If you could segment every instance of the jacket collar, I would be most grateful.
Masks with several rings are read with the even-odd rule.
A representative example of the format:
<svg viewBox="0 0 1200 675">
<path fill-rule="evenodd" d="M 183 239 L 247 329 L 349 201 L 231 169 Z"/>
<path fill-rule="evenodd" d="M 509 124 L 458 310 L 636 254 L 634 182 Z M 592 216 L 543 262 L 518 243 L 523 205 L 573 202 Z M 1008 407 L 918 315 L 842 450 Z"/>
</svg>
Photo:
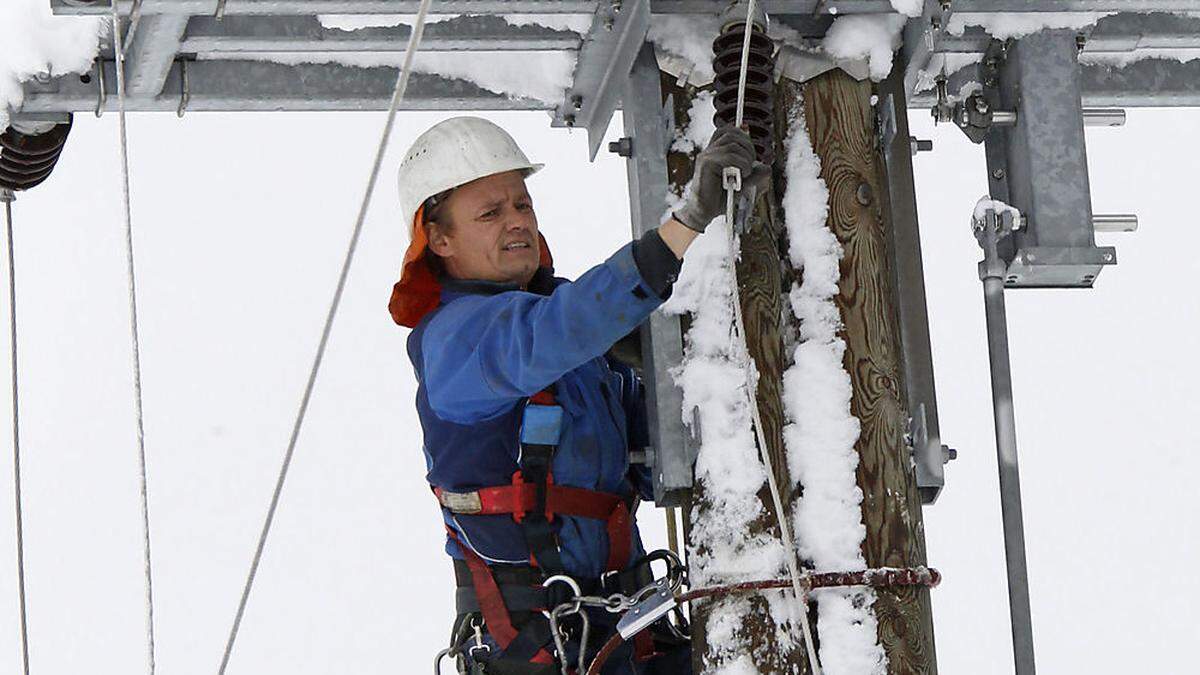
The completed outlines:
<svg viewBox="0 0 1200 675">
<path fill-rule="evenodd" d="M 442 275 L 438 280 L 442 287 L 441 299 L 444 304 L 455 298 L 466 295 L 480 295 L 489 296 L 510 291 L 522 290 L 517 284 L 479 280 L 469 280 L 452 278 Z M 549 295 L 555 286 L 553 268 L 547 267 L 539 267 L 525 290 L 540 295 Z"/>
</svg>

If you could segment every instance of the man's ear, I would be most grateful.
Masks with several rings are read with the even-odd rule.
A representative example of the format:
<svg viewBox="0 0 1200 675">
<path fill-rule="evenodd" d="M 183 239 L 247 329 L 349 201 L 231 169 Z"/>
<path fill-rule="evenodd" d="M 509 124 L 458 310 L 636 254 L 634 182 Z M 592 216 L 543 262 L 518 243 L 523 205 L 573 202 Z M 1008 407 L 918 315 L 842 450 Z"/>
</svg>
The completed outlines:
<svg viewBox="0 0 1200 675">
<path fill-rule="evenodd" d="M 444 228 L 439 225 L 434 221 L 429 221 L 426 225 L 427 230 L 428 248 L 436 255 L 443 258 L 453 257 L 454 249 L 452 239 L 447 236 Z"/>
</svg>

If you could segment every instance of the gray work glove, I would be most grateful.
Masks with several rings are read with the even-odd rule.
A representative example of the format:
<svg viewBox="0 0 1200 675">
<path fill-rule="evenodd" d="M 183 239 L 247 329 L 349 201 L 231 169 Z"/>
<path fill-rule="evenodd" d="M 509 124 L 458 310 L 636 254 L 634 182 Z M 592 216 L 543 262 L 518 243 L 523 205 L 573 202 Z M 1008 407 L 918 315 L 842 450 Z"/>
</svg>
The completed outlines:
<svg viewBox="0 0 1200 675">
<path fill-rule="evenodd" d="M 717 129 L 706 147 L 697 157 L 689 195 L 683 207 L 673 214 L 676 219 L 692 230 L 703 233 L 711 221 L 725 212 L 726 195 L 723 183 L 723 172 L 726 167 L 736 167 L 741 171 L 743 189 L 763 187 L 770 174 L 770 167 L 755 161 L 755 149 L 748 132 L 733 126 L 727 126 Z"/>
</svg>

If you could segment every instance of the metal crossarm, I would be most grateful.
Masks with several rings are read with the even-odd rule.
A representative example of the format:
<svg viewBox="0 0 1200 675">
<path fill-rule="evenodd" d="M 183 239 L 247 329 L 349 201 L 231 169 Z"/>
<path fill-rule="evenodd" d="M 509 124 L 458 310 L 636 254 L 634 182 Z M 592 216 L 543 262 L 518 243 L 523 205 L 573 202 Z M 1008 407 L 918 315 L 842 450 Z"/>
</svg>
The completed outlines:
<svg viewBox="0 0 1200 675">
<path fill-rule="evenodd" d="M 177 112 L 186 95 L 186 109 L 190 111 L 283 111 L 386 110 L 398 69 L 389 67 L 364 68 L 334 64 L 306 64 L 295 66 L 255 61 L 176 61 L 171 67 L 161 94 L 153 97 L 127 98 L 127 110 L 139 112 Z M 551 106 L 539 101 L 505 96 L 465 81 L 414 72 L 409 87 L 411 98 L 406 97 L 401 110 L 544 110 Z M 105 111 L 115 110 L 115 101 L 101 92 L 98 78 L 94 74 L 85 81 L 78 76 L 59 77 L 47 85 L 27 85 L 27 97 L 22 112 L 92 111 L 101 100 Z M 105 83 L 115 82 L 115 66 L 107 60 L 103 65 Z M 186 68 L 188 86 L 185 90 L 183 73 Z"/>
<path fill-rule="evenodd" d="M 235 16 L 219 20 L 209 17 L 195 17 L 190 21 L 186 38 L 177 50 L 201 58 L 223 56 L 233 59 L 240 55 L 267 52 L 303 53 L 318 52 L 385 52 L 401 54 L 411 32 L 411 26 L 404 25 L 345 30 L 324 27 L 315 16 Z M 579 49 L 582 39 L 578 33 L 535 25 L 511 25 L 498 15 L 459 16 L 449 21 L 429 25 L 422 40 L 422 53 L 450 51 L 573 51 Z"/>
</svg>

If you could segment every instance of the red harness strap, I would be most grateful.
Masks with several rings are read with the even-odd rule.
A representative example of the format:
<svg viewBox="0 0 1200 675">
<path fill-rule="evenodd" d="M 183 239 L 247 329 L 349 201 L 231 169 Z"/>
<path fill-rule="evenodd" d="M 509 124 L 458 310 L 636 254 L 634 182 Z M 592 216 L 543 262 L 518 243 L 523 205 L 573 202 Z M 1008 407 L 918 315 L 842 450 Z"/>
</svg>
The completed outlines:
<svg viewBox="0 0 1200 675">
<path fill-rule="evenodd" d="M 605 521 L 610 545 L 606 566 L 607 571 L 622 570 L 629 560 L 632 538 L 630 516 L 624 499 L 617 495 L 579 488 L 555 485 L 548 480 L 546 498 L 546 518 L 552 521 L 557 514 L 588 518 Z M 434 487 L 434 492 L 441 504 L 455 513 L 474 515 L 510 514 L 519 523 L 527 512 L 534 507 L 536 497 L 536 485 L 522 481 L 519 470 L 514 476 L 512 485 L 484 488 L 470 493 L 454 493 Z"/>
<path fill-rule="evenodd" d="M 458 545 L 470 570 L 472 583 L 488 632 L 496 641 L 501 650 L 507 649 L 518 636 L 518 631 L 514 626 L 500 590 L 488 565 L 468 546 L 464 545 L 454 530 L 447 525 L 448 534 Z M 545 648 L 539 650 L 529 662 L 548 665 L 554 662 L 553 657 Z"/>
</svg>

